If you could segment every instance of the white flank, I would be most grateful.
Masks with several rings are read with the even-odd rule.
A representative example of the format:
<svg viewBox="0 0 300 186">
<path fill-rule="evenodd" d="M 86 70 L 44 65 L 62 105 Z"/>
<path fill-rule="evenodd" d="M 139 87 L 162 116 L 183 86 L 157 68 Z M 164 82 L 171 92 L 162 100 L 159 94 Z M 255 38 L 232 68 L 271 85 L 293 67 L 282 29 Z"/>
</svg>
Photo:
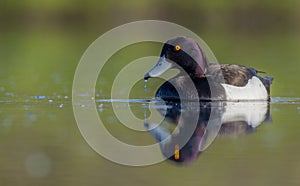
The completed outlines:
<svg viewBox="0 0 300 186">
<path fill-rule="evenodd" d="M 224 86 L 226 96 L 226 100 L 230 101 L 247 100 L 268 100 L 268 94 L 266 89 L 261 81 L 256 77 L 252 77 L 244 87 L 239 87 L 226 84 L 222 84 L 223 88 Z"/>
</svg>

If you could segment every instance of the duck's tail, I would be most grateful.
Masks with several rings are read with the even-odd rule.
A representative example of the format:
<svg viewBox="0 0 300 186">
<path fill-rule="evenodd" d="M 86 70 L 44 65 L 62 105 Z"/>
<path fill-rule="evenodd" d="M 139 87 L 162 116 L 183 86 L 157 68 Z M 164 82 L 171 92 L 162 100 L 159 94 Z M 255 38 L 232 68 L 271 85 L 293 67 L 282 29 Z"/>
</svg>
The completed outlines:
<svg viewBox="0 0 300 186">
<path fill-rule="evenodd" d="M 261 77 L 261 79 L 264 85 L 265 86 L 269 96 L 270 98 L 270 87 L 274 79 L 273 77 L 269 76 L 263 76 L 265 77 Z"/>
<path fill-rule="evenodd" d="M 263 76 L 265 77 L 261 77 L 270 85 L 271 85 L 274 79 L 273 77 L 269 76 Z"/>
</svg>

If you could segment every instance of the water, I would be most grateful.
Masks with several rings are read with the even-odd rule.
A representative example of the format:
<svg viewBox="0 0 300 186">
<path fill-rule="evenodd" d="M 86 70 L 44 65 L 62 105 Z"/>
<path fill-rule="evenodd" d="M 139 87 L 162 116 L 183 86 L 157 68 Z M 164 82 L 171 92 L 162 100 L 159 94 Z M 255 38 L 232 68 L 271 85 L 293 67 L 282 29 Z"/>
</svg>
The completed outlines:
<svg viewBox="0 0 300 186">
<path fill-rule="evenodd" d="M 97 185 L 104 183 L 111 185 L 200 185 L 299 185 L 300 158 L 299 142 L 300 98 L 274 97 L 269 105 L 262 102 L 237 103 L 217 105 L 207 105 L 203 107 L 201 118 L 197 125 L 197 135 L 194 135 L 194 143 L 189 143 L 192 153 L 188 156 L 180 150 L 179 154 L 172 151 L 164 151 L 162 147 L 159 155 L 174 153 L 174 157 L 152 166 L 140 167 L 134 167 L 122 166 L 105 159 L 90 148 L 80 133 L 73 115 L 71 99 L 68 95 L 49 96 L 45 95 L 1 99 L 0 108 L 0 127 L 1 165 L 0 169 L 1 185 L 78 185 L 78 183 L 86 185 Z M 160 131 L 173 132 L 179 121 L 182 128 L 186 127 L 190 118 L 186 117 L 197 111 L 194 103 L 182 104 L 161 104 L 155 100 L 145 100 L 141 99 L 129 100 L 118 100 L 100 99 L 96 99 L 96 108 L 106 127 L 116 138 L 133 145 L 147 145 L 157 143 L 165 134 Z M 113 112 L 122 112 L 129 109 L 141 122 L 135 124 L 143 128 L 150 127 L 162 118 L 160 113 L 167 112 L 168 121 L 164 121 L 161 127 L 167 130 L 155 130 L 151 132 L 135 132 L 122 125 Z M 166 147 L 172 145 L 181 147 L 174 137 L 174 141 L 160 145 Z M 216 121 L 208 124 L 206 114 L 213 114 Z M 180 122 L 175 116 L 180 113 L 184 115 Z M 89 103 L 82 105 L 87 108 L 94 107 Z M 192 151 L 195 146 L 200 147 L 197 151 Z M 181 134 L 175 131 L 175 136 Z M 154 119 L 150 114 L 154 114 Z"/>
</svg>

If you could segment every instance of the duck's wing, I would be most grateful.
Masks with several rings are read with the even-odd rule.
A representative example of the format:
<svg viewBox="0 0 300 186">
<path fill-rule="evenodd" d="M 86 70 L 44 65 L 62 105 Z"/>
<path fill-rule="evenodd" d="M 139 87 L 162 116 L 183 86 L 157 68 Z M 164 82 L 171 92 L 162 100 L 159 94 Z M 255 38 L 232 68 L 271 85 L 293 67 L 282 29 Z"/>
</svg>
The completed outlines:
<svg viewBox="0 0 300 186">
<path fill-rule="evenodd" d="M 210 63 L 207 72 L 207 77 L 212 76 L 215 80 L 226 83 L 227 84 L 235 86 L 245 86 L 248 82 L 253 76 L 257 76 L 258 78 L 258 71 L 252 68 L 240 65 L 226 64 L 224 64 Z"/>
</svg>

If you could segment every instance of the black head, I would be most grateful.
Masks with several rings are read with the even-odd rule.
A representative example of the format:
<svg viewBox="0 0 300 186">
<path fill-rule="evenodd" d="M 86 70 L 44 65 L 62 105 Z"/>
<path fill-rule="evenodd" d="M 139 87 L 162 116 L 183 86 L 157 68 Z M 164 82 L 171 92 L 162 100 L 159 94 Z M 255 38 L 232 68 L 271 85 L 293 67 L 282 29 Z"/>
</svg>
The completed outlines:
<svg viewBox="0 0 300 186">
<path fill-rule="evenodd" d="M 177 37 L 167 41 L 164 45 L 161 53 L 160 58 L 155 66 L 146 74 L 144 78 L 147 79 L 151 77 L 156 77 L 160 75 L 171 68 L 181 67 L 179 69 L 183 70 L 187 73 L 192 77 L 204 77 L 207 66 L 207 61 L 205 56 L 198 44 L 193 39 L 185 37 Z"/>
</svg>

